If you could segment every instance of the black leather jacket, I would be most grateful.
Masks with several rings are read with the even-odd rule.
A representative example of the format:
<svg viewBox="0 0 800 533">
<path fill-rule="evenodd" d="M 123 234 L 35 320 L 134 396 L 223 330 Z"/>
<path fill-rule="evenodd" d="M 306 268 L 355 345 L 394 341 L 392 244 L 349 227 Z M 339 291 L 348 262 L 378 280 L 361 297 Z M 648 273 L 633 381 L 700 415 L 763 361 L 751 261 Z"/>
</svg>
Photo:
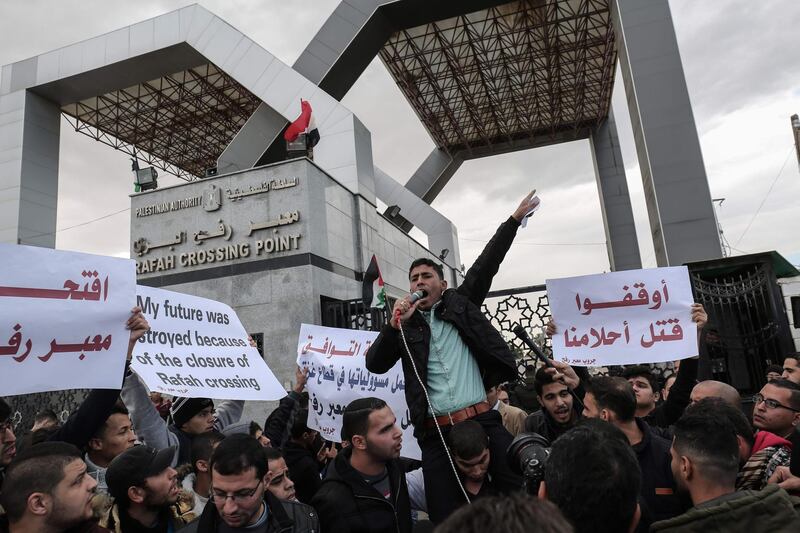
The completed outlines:
<svg viewBox="0 0 800 533">
<path fill-rule="evenodd" d="M 411 510 L 403 465 L 398 458 L 387 463 L 391 492 L 391 497 L 387 499 L 366 482 L 363 476 L 350 465 L 350 458 L 352 450 L 348 448 L 338 454 L 312 501 L 312 505 L 319 513 L 321 525 L 326 533 L 412 533 Z"/>
<path fill-rule="evenodd" d="M 269 492 L 265 491 L 264 498 L 268 508 L 268 533 L 320 533 L 319 520 L 317 514 L 313 508 L 300 502 L 280 501 Z M 220 518 L 214 503 L 209 501 L 200 517 L 181 529 L 179 533 L 217 533 L 220 522 Z"/>
<path fill-rule="evenodd" d="M 441 303 L 435 310 L 437 318 L 454 325 L 477 362 L 486 389 L 503 382 L 517 379 L 516 361 L 506 342 L 482 312 L 481 307 L 491 286 L 491 282 L 513 241 L 520 224 L 511 216 L 499 228 L 465 276 L 464 282 L 456 289 L 448 289 L 443 293 Z M 427 415 L 427 407 L 424 395 L 402 343 L 399 331 L 386 324 L 366 355 L 366 366 L 372 373 L 386 373 L 401 357 L 405 379 L 405 395 L 417 438 L 424 438 L 424 420 Z M 431 332 L 428 324 L 420 312 L 415 312 L 402 326 L 404 334 L 421 379 L 427 384 L 427 372 Z"/>
</svg>

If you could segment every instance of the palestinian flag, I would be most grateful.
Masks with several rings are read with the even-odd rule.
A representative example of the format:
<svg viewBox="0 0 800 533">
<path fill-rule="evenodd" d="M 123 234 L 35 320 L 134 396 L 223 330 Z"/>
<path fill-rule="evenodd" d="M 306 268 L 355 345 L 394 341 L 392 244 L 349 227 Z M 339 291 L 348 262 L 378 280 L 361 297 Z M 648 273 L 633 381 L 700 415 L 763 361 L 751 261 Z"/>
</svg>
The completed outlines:
<svg viewBox="0 0 800 533">
<path fill-rule="evenodd" d="M 377 262 L 375 255 L 373 255 L 367 269 L 364 274 L 362 292 L 364 305 L 373 308 L 384 308 L 386 305 L 386 298 L 384 284 Z"/>
<path fill-rule="evenodd" d="M 295 141 L 302 132 L 306 134 L 307 147 L 312 148 L 320 141 L 320 135 L 317 129 L 311 106 L 309 101 L 301 100 L 301 114 L 295 121 L 291 123 L 284 133 L 284 137 L 287 142 Z"/>
</svg>

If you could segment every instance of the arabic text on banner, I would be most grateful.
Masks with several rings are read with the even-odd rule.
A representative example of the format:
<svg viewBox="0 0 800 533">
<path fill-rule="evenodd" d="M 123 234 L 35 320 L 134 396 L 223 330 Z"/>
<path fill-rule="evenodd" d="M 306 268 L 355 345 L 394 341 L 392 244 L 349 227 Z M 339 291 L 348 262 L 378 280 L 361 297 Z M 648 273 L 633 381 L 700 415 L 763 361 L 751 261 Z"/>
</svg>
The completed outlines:
<svg viewBox="0 0 800 533">
<path fill-rule="evenodd" d="M 130 333 L 125 326 L 135 302 L 135 266 L 132 260 L 18 245 L 0 244 L 0 378 L 0 390 L 4 396 L 77 388 L 121 388 Z"/>
<path fill-rule="evenodd" d="M 555 358 L 569 364 L 580 366 L 597 366 L 663 362 L 697 356 L 697 329 L 691 318 L 692 292 L 687 268 L 682 266 L 651 269 L 633 270 L 569 278 L 547 280 L 547 292 L 557 331 L 552 340 Z"/>
<path fill-rule="evenodd" d="M 286 393 L 256 349 L 249 345 L 247 333 L 233 310 L 223 303 L 199 297 L 138 285 L 136 289 L 138 303 L 152 328 L 137 343 L 131 365 L 151 390 L 180 396 L 246 400 L 274 400 L 284 397 Z"/>
<path fill-rule="evenodd" d="M 337 442 L 341 441 L 342 414 L 345 407 L 353 400 L 364 397 L 375 397 L 385 400 L 397 418 L 397 425 L 403 430 L 402 456 L 414 459 L 421 459 L 421 452 L 415 438 L 405 397 L 405 382 L 401 362 L 397 363 L 390 371 L 384 374 L 375 374 L 368 371 L 365 364 L 365 354 L 377 336 L 378 332 L 323 327 L 302 323 L 299 337 L 297 363 L 302 367 L 308 368 L 309 415 L 308 426 L 319 431 L 325 439 Z"/>
</svg>

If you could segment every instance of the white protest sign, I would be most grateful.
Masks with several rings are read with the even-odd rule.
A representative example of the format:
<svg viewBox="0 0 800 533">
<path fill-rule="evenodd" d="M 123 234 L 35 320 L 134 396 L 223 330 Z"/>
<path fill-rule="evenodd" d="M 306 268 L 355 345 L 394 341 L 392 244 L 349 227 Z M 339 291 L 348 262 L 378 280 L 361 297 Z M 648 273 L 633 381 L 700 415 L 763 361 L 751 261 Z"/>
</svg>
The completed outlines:
<svg viewBox="0 0 800 533">
<path fill-rule="evenodd" d="M 204 298 L 138 285 L 137 290 L 137 305 L 142 308 L 151 328 L 136 344 L 131 365 L 151 390 L 180 396 L 246 400 L 274 400 L 284 397 L 286 393 L 256 349 L 249 345 L 247 333 L 235 313 L 228 305 Z"/>
<path fill-rule="evenodd" d="M 414 428 L 410 421 L 410 415 L 405 398 L 405 381 L 400 361 L 386 374 L 373 374 L 366 369 L 365 356 L 368 349 L 377 336 L 378 332 L 323 327 L 302 323 L 299 336 L 297 364 L 308 369 L 308 380 L 306 385 L 309 395 L 309 412 L 308 427 L 319 431 L 324 438 L 330 441 L 341 442 L 342 411 L 353 400 L 365 397 L 376 397 L 385 401 L 393 411 L 403 432 L 401 456 L 421 460 L 421 451 L 413 434 Z"/>
<path fill-rule="evenodd" d="M 687 268 L 682 266 L 651 269 L 633 270 L 560 279 L 546 280 L 548 297 L 557 332 L 552 341 L 555 358 L 572 365 L 583 366 L 596 366 L 662 362 L 692 357 L 698 354 L 696 326 L 691 319 L 692 292 Z"/>
<path fill-rule="evenodd" d="M 131 260 L 17 245 L 0 244 L 0 378 L 0 395 L 11 395 L 78 388 L 121 388 L 130 334 L 125 326 L 135 302 L 135 263 Z"/>
</svg>

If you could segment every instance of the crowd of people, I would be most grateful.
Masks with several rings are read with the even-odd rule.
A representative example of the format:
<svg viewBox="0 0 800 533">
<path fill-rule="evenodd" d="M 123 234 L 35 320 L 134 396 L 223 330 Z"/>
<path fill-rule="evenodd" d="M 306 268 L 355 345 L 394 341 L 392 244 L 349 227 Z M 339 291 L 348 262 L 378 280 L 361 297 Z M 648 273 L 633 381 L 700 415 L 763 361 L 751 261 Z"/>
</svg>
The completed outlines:
<svg viewBox="0 0 800 533">
<path fill-rule="evenodd" d="M 766 369 L 765 384 L 755 396 L 745 399 L 728 383 L 698 379 L 698 357 L 683 360 L 674 375 L 663 384 L 648 366 L 630 366 L 613 375 L 601 375 L 554 360 L 550 366 L 532 367 L 518 383 L 515 356 L 480 309 L 494 277 L 532 203 L 531 193 L 501 226 L 457 288 L 448 288 L 440 265 L 428 259 L 415 260 L 409 269 L 410 291 L 423 297 L 397 299 L 390 319 L 366 354 L 366 368 L 383 374 L 401 360 L 408 407 L 422 460 L 402 458 L 402 435 L 397 416 L 382 398 L 361 397 L 348 404 L 342 413 L 341 442 L 327 442 L 309 425 L 305 370 L 297 369 L 293 387 L 263 422 L 243 419 L 244 401 L 162 396 L 151 392 L 127 363 L 121 390 L 92 390 L 66 421 L 44 408 L 24 438 L 15 437 L 13 397 L 0 400 L 0 532 L 277 532 L 408 533 L 415 531 L 459 532 L 570 532 L 699 531 L 800 532 L 800 354 L 780 354 L 784 366 Z M 129 358 L 148 325 L 140 309 L 134 308 L 126 325 L 130 331 Z M 709 318 L 702 306 L 694 304 L 690 313 L 701 334 Z M 551 322 L 546 333 L 558 333 Z"/>
</svg>

